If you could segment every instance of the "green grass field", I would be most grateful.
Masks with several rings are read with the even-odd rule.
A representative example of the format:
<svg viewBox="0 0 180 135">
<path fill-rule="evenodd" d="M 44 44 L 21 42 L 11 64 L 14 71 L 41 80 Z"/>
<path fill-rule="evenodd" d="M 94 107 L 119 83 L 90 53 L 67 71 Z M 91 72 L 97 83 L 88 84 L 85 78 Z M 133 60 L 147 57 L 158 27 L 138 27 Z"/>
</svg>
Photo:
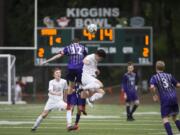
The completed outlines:
<svg viewBox="0 0 180 135">
<path fill-rule="evenodd" d="M 0 135 L 71 135 L 69 134 L 76 135 L 133 135 L 165 135 L 165 131 L 161 122 L 159 111 L 159 105 L 149 105 L 140 107 L 135 115 L 136 121 L 132 122 L 127 122 L 124 112 L 124 106 L 116 105 L 97 105 L 93 108 L 87 108 L 88 112 L 88 116 L 84 116 L 81 120 L 80 125 L 80 130 L 73 132 L 67 132 L 66 127 L 65 112 L 54 111 L 50 113 L 50 115 L 43 121 L 38 130 L 34 133 L 30 132 L 30 130 L 35 120 L 44 107 L 42 104 L 38 105 L 34 104 L 32 105 L 0 105 Z M 178 132 L 173 122 L 172 124 L 173 132 L 177 134 Z"/>
</svg>

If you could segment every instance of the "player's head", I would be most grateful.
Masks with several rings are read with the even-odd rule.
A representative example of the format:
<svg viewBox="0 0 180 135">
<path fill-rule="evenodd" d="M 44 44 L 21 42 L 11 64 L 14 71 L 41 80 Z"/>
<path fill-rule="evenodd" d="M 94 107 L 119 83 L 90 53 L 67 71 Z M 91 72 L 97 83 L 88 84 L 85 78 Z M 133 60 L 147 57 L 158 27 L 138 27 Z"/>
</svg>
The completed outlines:
<svg viewBox="0 0 180 135">
<path fill-rule="evenodd" d="M 165 69 L 165 62 L 160 60 L 156 62 L 156 72 L 163 72 Z"/>
<path fill-rule="evenodd" d="M 75 38 L 72 40 L 72 44 L 75 43 L 79 43 L 80 42 L 80 38 Z"/>
<path fill-rule="evenodd" d="M 102 49 L 98 49 L 100 50 L 97 50 L 95 54 L 95 59 L 98 61 L 102 61 L 106 56 L 106 52 Z"/>
<path fill-rule="evenodd" d="M 53 75 L 55 79 L 59 80 L 61 77 L 61 69 L 59 68 L 55 68 L 53 71 Z"/>
<path fill-rule="evenodd" d="M 128 72 L 133 72 L 134 70 L 134 64 L 132 62 L 128 62 L 127 68 Z"/>
</svg>

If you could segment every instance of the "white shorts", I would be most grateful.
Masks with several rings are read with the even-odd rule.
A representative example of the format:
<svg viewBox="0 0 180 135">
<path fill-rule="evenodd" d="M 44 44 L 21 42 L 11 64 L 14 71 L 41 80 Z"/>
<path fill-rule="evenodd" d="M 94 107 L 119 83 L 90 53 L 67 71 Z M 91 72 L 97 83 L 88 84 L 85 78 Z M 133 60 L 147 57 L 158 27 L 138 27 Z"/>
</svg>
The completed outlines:
<svg viewBox="0 0 180 135">
<path fill-rule="evenodd" d="M 48 111 L 56 109 L 61 110 L 65 110 L 67 106 L 67 102 L 66 104 L 63 100 L 56 100 L 49 98 L 47 102 L 46 103 L 45 108 L 44 106 L 44 110 L 50 110 Z"/>
<path fill-rule="evenodd" d="M 86 73 L 82 74 L 82 85 L 85 86 L 89 84 L 92 84 L 92 86 L 95 84 L 100 84 L 98 82 L 100 81 L 97 79 L 95 79 L 97 78 L 88 74 L 84 74 Z M 89 90 L 94 92 L 95 91 L 97 90 L 94 88 L 93 89 L 89 89 Z"/>
</svg>

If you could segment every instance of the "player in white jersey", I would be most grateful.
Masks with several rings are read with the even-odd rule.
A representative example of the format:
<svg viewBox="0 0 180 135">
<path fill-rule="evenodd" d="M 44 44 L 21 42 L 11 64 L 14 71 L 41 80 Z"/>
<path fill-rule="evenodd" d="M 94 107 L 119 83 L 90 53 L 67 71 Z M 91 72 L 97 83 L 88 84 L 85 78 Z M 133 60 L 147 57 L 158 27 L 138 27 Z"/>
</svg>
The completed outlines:
<svg viewBox="0 0 180 135">
<path fill-rule="evenodd" d="M 48 94 L 49 98 L 45 106 L 43 111 L 36 120 L 34 124 L 34 125 L 31 130 L 34 131 L 36 130 L 44 118 L 46 118 L 50 111 L 54 109 L 65 110 L 66 110 L 67 106 L 68 105 L 64 102 L 63 97 L 64 91 L 68 89 L 67 81 L 66 80 L 61 78 L 61 70 L 58 68 L 57 67 L 54 71 L 54 79 L 49 81 L 49 92 Z"/>
<path fill-rule="evenodd" d="M 103 60 L 106 56 L 106 54 L 104 50 L 100 49 L 95 52 L 97 53 L 91 54 L 85 57 L 83 61 L 84 65 L 83 66 L 82 81 L 82 85 L 83 85 L 82 89 L 86 92 L 87 90 L 91 91 L 89 92 L 94 94 L 89 98 L 90 102 L 94 102 L 94 101 L 99 99 L 102 98 L 105 93 L 103 89 L 103 83 L 95 77 L 100 74 L 100 72 L 97 67 L 98 63 L 99 62 Z M 82 96 L 82 97 L 87 96 L 87 94 L 85 95 L 83 91 Z"/>
</svg>

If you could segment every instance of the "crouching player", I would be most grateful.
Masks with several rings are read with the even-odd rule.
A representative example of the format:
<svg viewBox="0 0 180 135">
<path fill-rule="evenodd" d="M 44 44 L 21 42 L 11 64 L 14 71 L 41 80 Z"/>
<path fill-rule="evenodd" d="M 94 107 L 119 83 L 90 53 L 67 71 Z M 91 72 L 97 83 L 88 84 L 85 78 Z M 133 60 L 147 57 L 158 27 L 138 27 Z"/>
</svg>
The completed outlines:
<svg viewBox="0 0 180 135">
<path fill-rule="evenodd" d="M 139 104 L 139 100 L 137 94 L 137 90 L 136 85 L 137 81 L 137 77 L 136 73 L 132 72 L 134 71 L 134 67 L 133 63 L 129 62 L 127 68 L 127 73 L 124 74 L 122 81 L 122 88 L 124 92 L 126 103 L 127 120 L 128 121 L 132 121 L 136 119 L 133 118 L 133 114 L 136 110 Z M 134 106 L 131 106 L 132 105 Z"/>
<path fill-rule="evenodd" d="M 50 111 L 54 109 L 65 110 L 66 110 L 67 106 L 67 104 L 63 101 L 63 97 L 64 91 L 68 89 L 67 81 L 61 78 L 61 70 L 59 68 L 55 68 L 53 72 L 54 79 L 50 81 L 49 82 L 49 92 L 48 94 L 49 98 L 45 106 L 43 111 L 36 120 L 34 124 L 34 125 L 31 130 L 34 131 L 38 128 L 43 119 L 46 118 Z"/>
<path fill-rule="evenodd" d="M 161 114 L 162 120 L 164 124 L 165 130 L 166 128 L 167 135 L 173 135 L 173 133 L 168 118 L 171 116 L 177 127 L 180 132 L 180 122 L 177 117 L 177 116 L 179 112 L 178 102 L 176 92 L 176 87 L 180 88 L 180 83 L 170 74 L 164 72 L 165 67 L 165 63 L 162 61 L 157 61 L 156 64 L 156 71 L 157 73 L 151 77 L 150 84 L 150 89 L 153 94 L 153 99 L 154 101 L 158 101 L 158 97 L 156 93 L 156 89 L 157 89 L 159 94 L 161 107 Z"/>
</svg>

